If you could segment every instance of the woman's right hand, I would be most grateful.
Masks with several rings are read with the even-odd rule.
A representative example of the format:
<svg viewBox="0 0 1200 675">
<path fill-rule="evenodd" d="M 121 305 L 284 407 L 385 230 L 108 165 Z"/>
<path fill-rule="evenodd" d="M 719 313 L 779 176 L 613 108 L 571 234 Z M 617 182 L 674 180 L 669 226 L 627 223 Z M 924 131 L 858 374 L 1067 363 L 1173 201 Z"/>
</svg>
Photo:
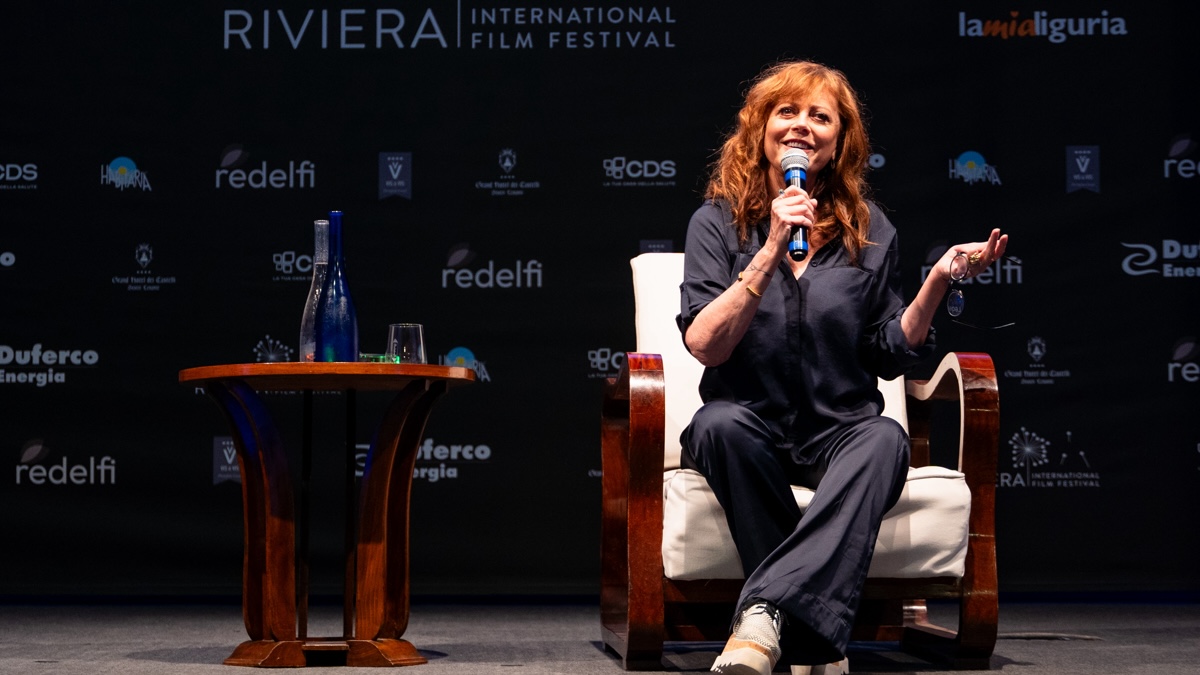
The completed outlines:
<svg viewBox="0 0 1200 675">
<path fill-rule="evenodd" d="M 805 191 L 796 186 L 790 186 L 773 200 L 771 206 L 771 223 L 768 238 L 780 246 L 785 252 L 794 227 L 812 227 L 816 221 L 817 202 L 810 197 Z"/>
</svg>

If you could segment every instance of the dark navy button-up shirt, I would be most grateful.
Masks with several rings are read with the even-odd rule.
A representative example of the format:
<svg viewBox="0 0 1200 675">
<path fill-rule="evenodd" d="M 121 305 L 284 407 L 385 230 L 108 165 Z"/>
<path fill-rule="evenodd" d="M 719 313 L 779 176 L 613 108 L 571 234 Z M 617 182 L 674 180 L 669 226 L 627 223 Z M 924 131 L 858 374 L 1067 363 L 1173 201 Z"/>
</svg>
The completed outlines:
<svg viewBox="0 0 1200 675">
<path fill-rule="evenodd" d="M 784 260 L 767 284 L 748 330 L 725 363 L 706 368 L 699 385 L 702 401 L 727 400 L 746 406 L 768 424 L 782 449 L 790 449 L 797 461 L 805 462 L 806 449 L 820 443 L 832 430 L 881 413 L 884 403 L 875 378 L 892 379 L 902 374 L 935 351 L 934 333 L 931 328 L 924 345 L 910 351 L 899 322 L 903 311 L 896 230 L 876 205 L 871 203 L 869 240 L 874 243 L 862 249 L 855 265 L 839 237 L 817 250 L 802 276 L 797 280 Z M 768 233 L 765 222 L 752 228 L 748 242 L 740 246 L 727 204 L 709 199 L 693 214 L 687 234 L 679 327 L 684 332 L 700 311 L 736 281 L 738 273 L 746 269 Z"/>
</svg>

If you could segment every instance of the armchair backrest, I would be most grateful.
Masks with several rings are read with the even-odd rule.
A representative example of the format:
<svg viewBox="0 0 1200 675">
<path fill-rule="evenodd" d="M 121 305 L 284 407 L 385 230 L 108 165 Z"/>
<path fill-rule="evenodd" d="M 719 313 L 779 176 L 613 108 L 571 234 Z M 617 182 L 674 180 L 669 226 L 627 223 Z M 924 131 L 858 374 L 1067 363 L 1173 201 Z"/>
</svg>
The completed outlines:
<svg viewBox="0 0 1200 675">
<path fill-rule="evenodd" d="M 664 469 L 669 470 L 679 468 L 680 443 L 679 436 L 701 404 L 698 389 L 703 367 L 686 349 L 676 322 L 681 307 L 679 287 L 683 279 L 684 253 L 644 253 L 631 260 L 635 305 L 636 352 L 661 354 L 663 360 L 666 416 L 664 434 Z M 890 381 L 880 380 L 880 388 L 885 400 L 885 415 L 897 420 L 907 431 L 907 419 L 903 378 Z"/>
</svg>

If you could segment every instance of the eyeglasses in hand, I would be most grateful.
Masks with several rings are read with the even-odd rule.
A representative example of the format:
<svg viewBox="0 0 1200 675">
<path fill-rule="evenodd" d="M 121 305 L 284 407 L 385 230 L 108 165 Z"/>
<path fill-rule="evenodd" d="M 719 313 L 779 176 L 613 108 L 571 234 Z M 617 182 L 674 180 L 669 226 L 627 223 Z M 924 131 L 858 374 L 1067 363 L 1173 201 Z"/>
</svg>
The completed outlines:
<svg viewBox="0 0 1200 675">
<path fill-rule="evenodd" d="M 994 330 L 1014 326 L 1015 322 L 987 327 L 978 326 L 958 319 L 965 309 L 965 299 L 961 288 L 959 284 L 970 276 L 971 267 L 979 262 L 978 253 L 970 255 L 959 250 L 950 263 L 950 270 L 951 290 L 947 298 L 946 307 L 949 314 L 953 317 L 952 322 L 967 327 L 982 330 Z M 1004 260 L 1017 265 L 1021 265 L 1021 260 L 1013 257 L 1004 256 Z"/>
</svg>

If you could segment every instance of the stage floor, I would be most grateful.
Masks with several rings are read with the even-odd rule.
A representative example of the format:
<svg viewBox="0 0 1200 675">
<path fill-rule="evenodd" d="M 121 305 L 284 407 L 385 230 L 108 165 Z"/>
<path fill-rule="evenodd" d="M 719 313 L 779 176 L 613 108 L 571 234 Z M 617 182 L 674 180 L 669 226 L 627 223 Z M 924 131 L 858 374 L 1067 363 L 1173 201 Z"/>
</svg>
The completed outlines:
<svg viewBox="0 0 1200 675">
<path fill-rule="evenodd" d="M 122 675 L 232 673 L 243 669 L 221 665 L 234 646 L 246 638 L 238 605 L 99 604 L 61 605 L 0 604 L 0 673 L 89 675 L 110 673 Z M 992 669 L 1011 675 L 1180 675 L 1200 672 L 1200 604 L 1001 603 L 1000 639 L 992 659 Z M 622 672 L 617 660 L 600 645 L 598 606 L 586 603 L 507 604 L 415 603 L 407 637 L 430 661 L 406 673 L 434 675 L 613 674 Z M 854 643 L 850 653 L 851 672 L 912 673 L 939 672 L 938 667 L 880 646 Z M 670 644 L 661 672 L 706 672 L 722 645 L 707 643 L 698 645 Z M 341 633 L 340 607 L 318 606 L 313 608 L 309 635 L 333 635 Z M 379 673 L 379 669 L 322 666 L 305 669 L 312 673 Z"/>
</svg>

